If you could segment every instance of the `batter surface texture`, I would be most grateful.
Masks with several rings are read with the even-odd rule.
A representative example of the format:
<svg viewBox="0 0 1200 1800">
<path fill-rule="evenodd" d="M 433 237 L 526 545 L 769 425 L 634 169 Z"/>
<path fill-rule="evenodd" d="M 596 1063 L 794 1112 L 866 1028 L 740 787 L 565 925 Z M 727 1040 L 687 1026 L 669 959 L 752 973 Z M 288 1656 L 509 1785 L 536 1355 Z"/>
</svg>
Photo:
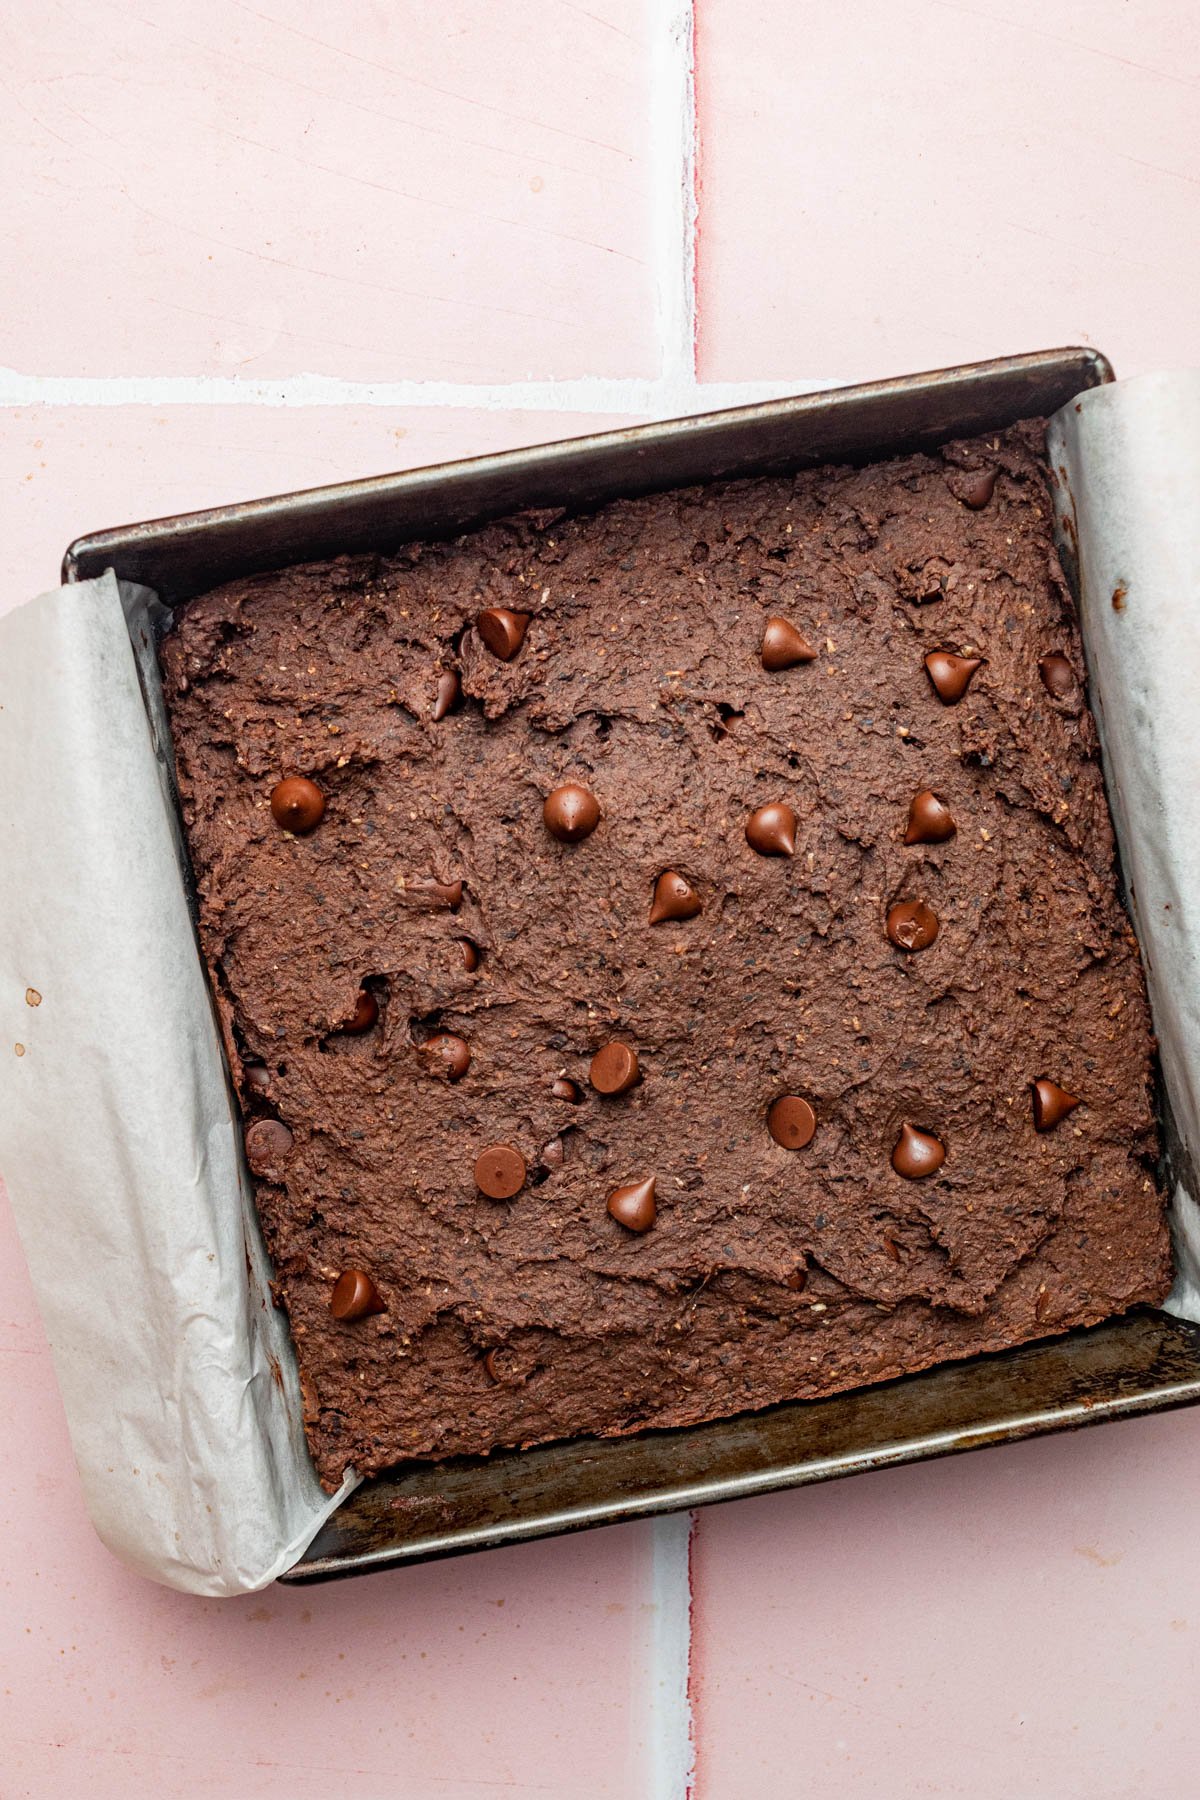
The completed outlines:
<svg viewBox="0 0 1200 1800">
<path fill-rule="evenodd" d="M 182 608 L 161 652 L 207 956 L 243 1102 L 260 1215 L 300 1357 L 310 1444 L 323 1481 L 405 1460 L 684 1423 L 849 1387 L 1054 1333 L 1163 1296 L 1170 1278 L 1150 1088 L 1152 1041 L 1138 950 L 1120 899 L 1077 624 L 1053 547 L 1039 424 L 934 453 L 615 502 L 591 515 L 525 514 L 457 539 L 239 580 Z M 615 1093 L 591 1085 L 592 1058 L 612 1043 L 635 1052 L 637 1080 Z M 601 1076 L 625 1080 L 627 1056 L 602 1058 Z"/>
</svg>

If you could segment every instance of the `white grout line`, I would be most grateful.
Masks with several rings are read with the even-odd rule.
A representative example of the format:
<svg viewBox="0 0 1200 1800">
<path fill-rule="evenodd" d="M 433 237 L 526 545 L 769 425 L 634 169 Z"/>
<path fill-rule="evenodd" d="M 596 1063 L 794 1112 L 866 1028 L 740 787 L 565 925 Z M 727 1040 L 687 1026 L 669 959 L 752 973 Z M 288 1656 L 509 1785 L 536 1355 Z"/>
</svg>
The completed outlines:
<svg viewBox="0 0 1200 1800">
<path fill-rule="evenodd" d="M 693 1792 L 695 1753 L 693 1721 L 689 1690 L 691 1667 L 691 1611 L 690 1544 L 695 1514 L 683 1512 L 657 1516 L 651 1523 L 651 1588 L 652 1620 L 649 1667 L 643 1688 L 648 1709 L 648 1800 L 688 1800 Z"/>
<path fill-rule="evenodd" d="M 651 107 L 651 165 L 654 194 L 652 240 L 654 246 L 655 306 L 661 379 L 666 388 L 680 397 L 672 403 L 675 411 L 694 411 L 687 398 L 696 383 L 696 127 L 694 61 L 694 0 L 663 0 L 650 12 L 653 20 L 650 77 Z"/>
<path fill-rule="evenodd" d="M 273 379 L 179 375 L 123 376 L 30 375 L 0 367 L 0 407 L 208 406 L 422 408 L 630 415 L 664 418 L 739 405 L 838 386 L 838 380 L 802 377 L 752 381 L 703 383 L 671 377 L 652 379 L 590 377 L 494 384 L 463 384 L 428 381 L 363 382 L 307 373 Z"/>
<path fill-rule="evenodd" d="M 701 393 L 697 380 L 696 295 L 697 198 L 696 193 L 697 123 L 695 81 L 695 0 L 659 0 L 649 15 L 654 20 L 650 96 L 654 199 L 655 309 L 658 337 L 660 380 L 647 410 L 665 418 L 743 402 L 749 394 L 722 401 Z M 694 1727 L 690 1696 L 692 1637 L 690 1548 L 694 1514 L 676 1513 L 654 1518 L 651 1527 L 652 1642 L 649 1676 L 648 1791 L 653 1800 L 691 1800 L 694 1775 Z"/>
<path fill-rule="evenodd" d="M 651 69 L 652 153 L 654 184 L 655 307 L 659 349 L 660 381 L 648 411 L 665 418 L 742 403 L 753 397 L 742 393 L 723 399 L 701 394 L 697 380 L 696 289 L 697 194 L 696 187 L 695 0 L 662 0 L 650 13 L 655 22 Z M 648 1735 L 649 1793 L 653 1800 L 690 1800 L 693 1791 L 695 1752 L 691 1698 L 692 1608 L 690 1552 L 694 1515 L 688 1511 L 654 1518 L 651 1527 L 652 1652 L 648 1688 L 651 1710 Z"/>
</svg>

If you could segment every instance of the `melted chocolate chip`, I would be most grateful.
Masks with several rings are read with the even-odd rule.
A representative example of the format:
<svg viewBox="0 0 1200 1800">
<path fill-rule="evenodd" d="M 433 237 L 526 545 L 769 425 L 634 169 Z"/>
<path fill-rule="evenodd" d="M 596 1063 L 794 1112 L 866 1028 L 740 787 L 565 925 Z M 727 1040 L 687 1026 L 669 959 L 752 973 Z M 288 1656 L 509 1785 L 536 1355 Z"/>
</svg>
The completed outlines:
<svg viewBox="0 0 1200 1800">
<path fill-rule="evenodd" d="M 593 1056 L 589 1071 L 590 1083 L 596 1091 L 608 1097 L 616 1097 L 628 1091 L 638 1081 L 640 1072 L 638 1057 L 632 1047 L 622 1042 L 614 1041 L 605 1045 Z"/>
<path fill-rule="evenodd" d="M 942 701 L 948 705 L 956 704 L 963 698 L 977 669 L 981 666 L 983 659 L 976 657 L 966 657 L 943 650 L 927 653 L 923 661 L 931 682 Z"/>
<path fill-rule="evenodd" d="M 330 1310 L 336 1320 L 349 1323 L 386 1311 L 386 1307 L 371 1277 L 362 1270 L 352 1269 L 342 1273 L 334 1286 L 330 1301 Z"/>
<path fill-rule="evenodd" d="M 477 946 L 469 939 L 464 938 L 459 941 L 464 966 L 467 972 L 474 972 L 478 967 L 480 960 L 480 955 Z"/>
<path fill-rule="evenodd" d="M 419 1049 L 431 1072 L 452 1083 L 457 1082 L 466 1073 L 471 1061 L 470 1048 L 464 1039 L 454 1034 L 440 1033 L 429 1038 Z"/>
<path fill-rule="evenodd" d="M 246 1129 L 244 1139 L 247 1162 L 256 1175 L 274 1177 L 280 1170 L 293 1146 L 293 1134 L 282 1121 L 272 1118 L 254 1120 Z"/>
<path fill-rule="evenodd" d="M 907 1179 L 922 1179 L 935 1173 L 945 1160 L 945 1148 L 938 1138 L 905 1122 L 902 1126 L 900 1136 L 892 1152 L 892 1166 L 898 1174 Z"/>
<path fill-rule="evenodd" d="M 526 1163 L 518 1150 L 508 1144 L 493 1144 L 479 1153 L 474 1166 L 474 1177 L 477 1188 L 489 1198 L 499 1200 L 510 1199 L 518 1193 L 526 1181 Z"/>
<path fill-rule="evenodd" d="M 320 822 L 326 809 L 326 797 L 316 783 L 305 777 L 285 777 L 273 788 L 270 798 L 270 809 L 275 822 L 280 828 L 296 835 L 305 835 L 313 831 Z"/>
<path fill-rule="evenodd" d="M 767 619 L 760 651 L 762 666 L 770 672 L 778 672 L 799 664 L 815 660 L 818 654 L 793 624 L 783 618 L 775 616 Z"/>
<path fill-rule="evenodd" d="M 785 803 L 772 803 L 756 810 L 749 816 L 745 828 L 746 840 L 759 855 L 794 856 L 796 844 L 797 817 L 792 808 Z"/>
<path fill-rule="evenodd" d="M 362 1035 L 369 1031 L 377 1022 L 379 1015 L 379 1009 L 376 997 L 369 989 L 363 988 L 359 991 L 351 1016 L 337 1028 L 342 1035 Z"/>
<path fill-rule="evenodd" d="M 932 944 L 938 935 L 939 923 L 936 913 L 923 901 L 896 902 L 887 912 L 885 928 L 887 936 L 894 945 L 907 952 L 920 951 Z"/>
<path fill-rule="evenodd" d="M 545 799 L 543 807 L 543 818 L 546 829 L 561 843 L 575 844 L 588 837 L 595 829 L 601 818 L 600 808 L 595 796 L 589 789 L 578 783 L 568 783 L 554 789 Z"/>
<path fill-rule="evenodd" d="M 464 885 L 461 879 L 448 883 L 444 883 L 432 877 L 417 875 L 398 885 L 400 900 L 404 903 L 430 910 L 442 910 L 457 911 L 463 900 Z"/>
<path fill-rule="evenodd" d="M 786 1095 L 777 1099 L 770 1108 L 767 1117 L 768 1130 L 772 1138 L 785 1149 L 796 1151 L 808 1145 L 815 1134 L 817 1122 L 815 1113 L 809 1102 L 800 1096 Z"/>
<path fill-rule="evenodd" d="M 489 651 L 500 660 L 508 661 L 515 657 L 523 642 L 530 623 L 530 615 L 501 608 L 488 608 L 481 612 L 476 619 L 476 630 Z"/>
<path fill-rule="evenodd" d="M 911 803 L 903 842 L 909 846 L 922 843 L 941 843 L 955 834 L 956 825 L 948 805 L 936 793 L 923 788 L 914 797 Z"/>
<path fill-rule="evenodd" d="M 1067 698 L 1074 692 L 1076 685 L 1075 671 L 1067 658 L 1059 653 L 1051 653 L 1039 659 L 1039 673 L 1044 686 L 1052 697 L 1060 699 Z"/>
<path fill-rule="evenodd" d="M 631 1232 L 644 1233 L 652 1227 L 656 1218 L 655 1177 L 651 1176 L 640 1181 L 620 1186 L 610 1192 L 607 1202 L 607 1211 L 612 1218 Z"/>
<path fill-rule="evenodd" d="M 432 715 L 434 722 L 439 722 L 458 705 L 461 694 L 461 684 L 459 675 L 454 671 L 445 671 L 438 677 Z"/>
<path fill-rule="evenodd" d="M 660 874 L 655 884 L 649 918 L 651 926 L 659 922 L 687 920 L 699 914 L 703 910 L 700 896 L 686 877 L 674 870 L 668 870 Z"/>
<path fill-rule="evenodd" d="M 994 492 L 999 470 L 993 467 L 978 471 L 963 471 L 953 489 L 957 498 L 971 510 L 981 510 L 991 501 Z"/>
<path fill-rule="evenodd" d="M 1081 1104 L 1080 1100 L 1047 1078 L 1041 1078 L 1032 1082 L 1031 1089 L 1033 1116 L 1035 1128 L 1038 1132 L 1046 1132 L 1052 1129 Z"/>
</svg>

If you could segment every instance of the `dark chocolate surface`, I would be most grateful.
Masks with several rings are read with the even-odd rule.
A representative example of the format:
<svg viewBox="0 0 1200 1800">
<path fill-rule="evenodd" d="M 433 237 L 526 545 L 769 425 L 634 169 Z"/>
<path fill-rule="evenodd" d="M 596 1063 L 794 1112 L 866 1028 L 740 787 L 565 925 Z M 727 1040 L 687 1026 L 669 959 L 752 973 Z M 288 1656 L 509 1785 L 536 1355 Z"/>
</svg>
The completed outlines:
<svg viewBox="0 0 1200 1800">
<path fill-rule="evenodd" d="M 1120 901 L 1077 626 L 1052 545 L 1038 425 L 928 455 L 617 502 L 586 518 L 526 514 L 455 541 L 247 579 L 189 603 L 163 645 L 164 675 L 209 962 L 248 1119 L 282 1119 L 291 1145 L 258 1161 L 257 1202 L 299 1351 L 311 1448 L 324 1481 L 406 1459 L 689 1421 L 843 1388 L 1066 1329 L 1164 1294 L 1169 1274 L 1150 1090 L 1151 1035 L 1137 947 Z M 288 835 L 272 815 L 271 792 L 288 775 L 316 781 L 327 807 L 308 835 Z M 562 842 L 546 827 L 544 801 L 568 782 L 595 795 L 601 820 L 580 842 Z M 492 1145 L 516 1150 L 528 1174 L 514 1199 L 489 1199 L 475 1186 L 475 1160 Z M 751 814 L 781 803 L 796 815 L 794 853 L 758 853 L 746 836 Z M 636 1050 L 639 1080 L 609 1097 L 588 1080 L 593 1056 L 612 1041 Z M 946 1158 L 932 1174 L 906 1179 L 891 1161 L 905 1123 L 938 1139 Z M 808 1099 L 817 1130 L 799 1150 L 775 1141 L 766 1115 L 781 1096 Z M 935 650 L 984 659 L 959 699 L 940 698 L 923 658 Z M 914 951 L 888 940 L 890 909 L 918 901 L 937 917 L 936 938 Z M 482 642 L 472 623 L 485 608 L 532 617 L 509 661 Z M 339 1322 L 330 1297 L 347 1270 L 366 1275 L 387 1310 Z M 951 810 L 953 835 L 905 846 L 911 805 L 927 789 Z M 772 617 L 794 624 L 816 659 L 764 668 L 763 635 Z M 1043 1078 L 1082 1102 L 1052 1129 L 1035 1131 L 1030 1084 Z M 682 875 L 702 910 L 649 923 L 659 877 Z M 654 1177 L 653 1225 L 628 1230 L 607 1198 Z M 1066 661 L 1050 691 L 1038 666 L 1050 654 Z"/>
</svg>

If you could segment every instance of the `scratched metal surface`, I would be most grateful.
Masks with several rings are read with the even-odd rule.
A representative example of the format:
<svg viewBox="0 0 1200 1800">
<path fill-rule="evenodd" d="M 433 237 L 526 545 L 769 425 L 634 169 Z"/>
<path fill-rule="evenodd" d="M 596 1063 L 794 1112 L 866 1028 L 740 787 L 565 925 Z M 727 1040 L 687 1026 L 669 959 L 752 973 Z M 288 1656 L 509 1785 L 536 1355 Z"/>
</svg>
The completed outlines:
<svg viewBox="0 0 1200 1800">
<path fill-rule="evenodd" d="M 343 1506 L 286 1579 L 297 1582 L 325 1579 L 710 1503 L 1185 1404 L 1200 1398 L 1200 1332 L 1159 1313 L 1147 1313 L 995 1357 L 979 1358 L 876 1388 L 671 1432 L 601 1442 L 585 1440 L 433 1466 L 415 1465 L 366 1484 Z M 93 533 L 72 543 L 64 558 L 64 579 L 80 580 L 111 566 L 176 603 L 236 574 L 352 550 L 385 549 L 413 537 L 451 534 L 481 520 L 532 505 L 590 505 L 621 494 L 925 447 L 1055 410 L 1082 389 L 1113 378 L 1106 359 L 1091 350 L 1064 348 L 619 431 Z"/>
<path fill-rule="evenodd" d="M 95 532 L 74 540 L 63 559 L 63 580 L 86 579 L 113 565 L 121 576 L 150 585 L 170 605 L 236 575 L 358 550 L 383 550 L 416 536 L 452 534 L 480 521 L 528 506 L 595 504 L 619 495 L 652 491 L 720 477 L 757 474 L 924 447 L 1053 411 L 1082 389 L 1113 378 L 1107 359 L 1093 350 L 1069 348 L 1001 359 L 646 425 L 453 463 Z"/>
<path fill-rule="evenodd" d="M 795 1403 L 711 1423 L 620 1440 L 585 1440 L 433 1465 L 417 1465 L 364 1485 L 331 1519 L 286 1581 L 320 1580 L 663 1512 L 702 1506 L 1200 1401 L 1200 1329 L 1156 1311 L 1148 1310 L 1058 1339 L 938 1368 L 923 1374 L 819 1401 Z"/>
</svg>

